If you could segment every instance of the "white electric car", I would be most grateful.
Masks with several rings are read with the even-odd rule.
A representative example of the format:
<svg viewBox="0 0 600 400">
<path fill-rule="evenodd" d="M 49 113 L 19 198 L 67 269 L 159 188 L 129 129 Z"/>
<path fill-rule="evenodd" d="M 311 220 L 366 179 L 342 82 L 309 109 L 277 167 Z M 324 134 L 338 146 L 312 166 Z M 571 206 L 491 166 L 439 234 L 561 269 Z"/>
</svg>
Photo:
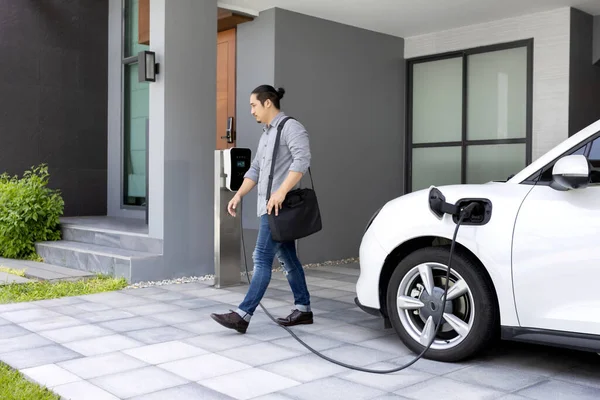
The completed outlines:
<svg viewBox="0 0 600 400">
<path fill-rule="evenodd" d="M 435 323 L 443 312 L 442 325 L 424 358 L 452 362 L 471 357 L 496 338 L 600 352 L 600 120 L 569 138 L 505 182 L 491 182 L 486 184 L 445 186 L 414 192 L 389 201 L 369 221 L 360 246 L 360 274 L 356 288 L 356 304 L 365 311 L 383 317 L 388 327 L 392 326 L 406 346 L 416 353 L 422 352 L 435 332 Z M 458 219 L 451 210 L 459 210 L 473 201 L 478 204 L 477 210 L 459 226 L 452 260 L 447 301 L 441 310 L 451 245 Z"/>
</svg>

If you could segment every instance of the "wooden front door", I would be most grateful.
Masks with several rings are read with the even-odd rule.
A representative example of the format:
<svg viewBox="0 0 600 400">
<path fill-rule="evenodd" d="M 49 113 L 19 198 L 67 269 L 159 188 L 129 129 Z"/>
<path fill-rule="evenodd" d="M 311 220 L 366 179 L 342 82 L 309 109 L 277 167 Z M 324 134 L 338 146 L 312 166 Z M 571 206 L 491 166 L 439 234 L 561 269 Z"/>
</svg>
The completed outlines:
<svg viewBox="0 0 600 400">
<path fill-rule="evenodd" d="M 218 32 L 217 41 L 217 94 L 216 149 L 221 150 L 233 147 L 235 146 L 235 117 L 236 63 L 236 28 Z"/>
</svg>

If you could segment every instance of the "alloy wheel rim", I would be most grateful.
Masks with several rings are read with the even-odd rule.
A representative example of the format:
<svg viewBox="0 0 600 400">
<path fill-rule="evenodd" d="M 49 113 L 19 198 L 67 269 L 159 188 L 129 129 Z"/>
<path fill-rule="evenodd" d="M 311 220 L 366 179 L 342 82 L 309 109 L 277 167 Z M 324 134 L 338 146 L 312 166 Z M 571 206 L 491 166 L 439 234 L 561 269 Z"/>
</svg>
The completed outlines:
<svg viewBox="0 0 600 400">
<path fill-rule="evenodd" d="M 456 347 L 467 337 L 473 326 L 475 314 L 475 306 L 472 291 L 462 276 L 452 268 L 450 272 L 450 280 L 446 303 L 442 305 L 441 300 L 445 287 L 447 268 L 443 263 L 427 262 L 414 267 L 405 275 L 400 283 L 396 296 L 396 307 L 400 321 L 402 325 L 411 338 L 426 347 L 435 331 L 439 315 L 444 314 L 438 334 L 432 344 L 431 349 L 444 350 Z"/>
</svg>

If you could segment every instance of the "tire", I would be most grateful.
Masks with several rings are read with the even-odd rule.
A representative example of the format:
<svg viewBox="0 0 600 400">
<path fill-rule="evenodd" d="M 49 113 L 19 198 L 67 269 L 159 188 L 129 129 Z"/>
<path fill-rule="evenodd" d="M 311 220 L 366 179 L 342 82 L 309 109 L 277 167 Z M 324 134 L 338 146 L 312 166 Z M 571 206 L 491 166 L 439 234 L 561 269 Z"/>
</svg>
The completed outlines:
<svg viewBox="0 0 600 400">
<path fill-rule="evenodd" d="M 457 362 L 474 356 L 495 338 L 499 312 L 492 284 L 479 267 L 468 257 L 455 248 L 452 261 L 449 290 L 441 326 L 432 345 L 423 357 L 432 360 L 447 362 Z M 404 344 L 415 353 L 420 354 L 426 347 L 441 313 L 441 301 L 445 286 L 445 280 L 450 252 L 449 246 L 423 248 L 412 253 L 401 261 L 394 271 L 388 284 L 387 295 L 387 307 L 391 324 Z M 433 297 L 427 291 L 425 281 L 433 282 Z M 453 290 L 454 283 L 462 280 Z M 429 336 L 423 334 L 424 329 L 429 332 Z"/>
</svg>

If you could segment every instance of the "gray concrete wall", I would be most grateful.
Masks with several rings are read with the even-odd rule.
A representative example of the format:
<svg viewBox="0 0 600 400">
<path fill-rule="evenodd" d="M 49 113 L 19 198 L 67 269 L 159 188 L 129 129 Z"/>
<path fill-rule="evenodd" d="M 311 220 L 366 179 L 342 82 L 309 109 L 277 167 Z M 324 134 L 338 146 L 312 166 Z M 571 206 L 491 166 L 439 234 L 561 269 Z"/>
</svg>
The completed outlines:
<svg viewBox="0 0 600 400">
<path fill-rule="evenodd" d="M 0 172 L 20 175 L 34 164 L 47 163 L 51 174 L 49 187 L 61 189 L 65 204 L 65 216 L 106 214 L 107 168 L 107 63 L 97 60 L 106 60 L 108 31 L 108 1 L 75 0 L 66 2 L 61 0 L 31 1 L 7 0 L 0 4 Z"/>
<path fill-rule="evenodd" d="M 262 130 L 262 125 L 258 124 L 250 113 L 249 99 L 251 91 L 259 85 L 265 83 L 271 84 L 274 80 L 275 62 L 275 10 L 271 9 L 261 13 L 259 17 L 250 22 L 241 24 L 237 28 L 237 63 L 236 67 L 237 73 L 236 99 L 237 137 L 237 146 L 251 149 L 254 157 Z M 249 269 L 253 269 L 252 254 L 258 233 L 257 204 L 256 190 L 253 191 L 243 199 L 242 224 L 244 228 L 245 250 Z"/>
<path fill-rule="evenodd" d="M 594 17 L 577 9 L 571 9 L 571 15 L 569 93 L 569 135 L 573 135 L 590 124 L 600 119 L 600 66 L 593 65 Z"/>
<path fill-rule="evenodd" d="M 151 165 L 149 173 L 150 185 L 149 232 L 151 237 L 163 238 L 163 268 L 153 268 L 154 277 L 172 277 L 209 274 L 214 272 L 214 234 L 213 225 L 214 201 L 213 186 L 216 116 L 216 69 L 217 7 L 216 0 L 183 0 L 179 1 L 151 0 L 151 26 L 150 41 L 160 64 L 160 72 L 155 83 L 150 84 L 150 114 L 153 118 L 150 128 L 149 154 Z"/>
<path fill-rule="evenodd" d="M 402 194 L 404 171 L 404 107 L 405 71 L 403 39 L 380 34 L 275 8 L 262 14 L 254 22 L 238 26 L 238 145 L 255 150 L 262 129 L 249 115 L 248 100 L 250 91 L 260 84 L 266 83 L 284 87 L 287 93 L 282 101 L 282 110 L 300 121 L 307 127 L 311 141 L 313 178 L 323 218 L 323 230 L 313 236 L 299 241 L 299 252 L 302 262 L 315 262 L 357 256 L 364 226 L 373 212 L 388 200 Z M 247 253 L 250 257 L 256 239 L 256 193 L 252 192 L 245 201 L 244 219 Z M 306 177 L 302 183 L 309 186 L 310 180 Z"/>
<path fill-rule="evenodd" d="M 593 61 L 596 65 L 600 63 L 600 15 L 594 16 L 593 29 Z"/>
</svg>

